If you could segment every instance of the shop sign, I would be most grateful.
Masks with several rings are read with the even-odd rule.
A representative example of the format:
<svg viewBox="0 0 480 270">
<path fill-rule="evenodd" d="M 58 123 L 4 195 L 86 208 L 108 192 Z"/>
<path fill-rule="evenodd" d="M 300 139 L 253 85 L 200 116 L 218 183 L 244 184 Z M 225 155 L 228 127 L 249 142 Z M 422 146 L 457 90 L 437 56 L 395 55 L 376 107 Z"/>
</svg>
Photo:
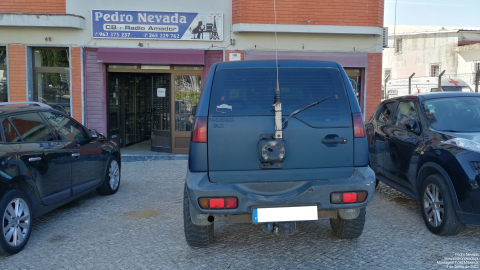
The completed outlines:
<svg viewBox="0 0 480 270">
<path fill-rule="evenodd" d="M 92 38 L 127 39 L 182 40 L 201 41 L 223 41 L 223 13 L 196 13 L 174 12 L 157 12 L 133 11 L 96 10 L 92 10 Z"/>
</svg>

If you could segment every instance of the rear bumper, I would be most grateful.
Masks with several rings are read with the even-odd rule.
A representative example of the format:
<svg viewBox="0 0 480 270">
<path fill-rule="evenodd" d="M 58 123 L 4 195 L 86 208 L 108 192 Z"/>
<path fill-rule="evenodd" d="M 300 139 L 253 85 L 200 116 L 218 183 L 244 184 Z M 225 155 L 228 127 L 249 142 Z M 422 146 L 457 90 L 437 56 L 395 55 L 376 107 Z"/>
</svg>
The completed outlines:
<svg viewBox="0 0 480 270">
<path fill-rule="evenodd" d="M 319 210 L 342 209 L 353 209 L 366 207 L 370 202 L 373 196 L 375 188 L 375 175 L 372 169 L 368 167 L 356 167 L 351 177 L 344 179 L 324 180 L 258 183 L 228 183 L 216 184 L 209 181 L 208 174 L 204 172 L 200 173 L 195 173 L 188 170 L 186 178 L 186 187 L 190 203 L 191 212 L 198 214 L 251 214 L 254 207 L 280 206 L 309 205 L 316 204 Z M 198 199 L 203 197 L 235 197 L 239 200 L 237 209 L 206 210 L 199 207 Z M 368 195 L 366 201 L 362 203 L 342 204 L 330 204 L 330 194 L 333 192 L 348 192 L 350 191 L 367 191 Z"/>
</svg>

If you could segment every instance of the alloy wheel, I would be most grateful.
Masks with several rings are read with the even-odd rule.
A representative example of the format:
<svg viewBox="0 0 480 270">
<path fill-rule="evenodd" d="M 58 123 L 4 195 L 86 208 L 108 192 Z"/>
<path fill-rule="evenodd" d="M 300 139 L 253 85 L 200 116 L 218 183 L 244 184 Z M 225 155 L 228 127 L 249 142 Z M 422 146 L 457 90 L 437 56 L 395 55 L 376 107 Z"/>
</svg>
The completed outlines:
<svg viewBox="0 0 480 270">
<path fill-rule="evenodd" d="M 425 189 L 424 194 L 423 205 L 426 217 L 430 224 L 434 227 L 439 227 L 444 219 L 444 207 L 443 196 L 438 186 L 432 183 L 430 183 Z"/>
<path fill-rule="evenodd" d="M 3 217 L 3 234 L 4 238 L 9 245 L 15 247 L 21 245 L 27 236 L 29 232 L 31 223 L 31 218 L 29 208 L 27 204 L 23 199 L 19 198 L 15 198 L 8 204 L 4 212 Z"/>
<path fill-rule="evenodd" d="M 109 181 L 110 187 L 112 190 L 116 190 L 119 184 L 120 178 L 120 172 L 118 164 L 116 160 L 112 160 L 109 167 Z"/>
</svg>

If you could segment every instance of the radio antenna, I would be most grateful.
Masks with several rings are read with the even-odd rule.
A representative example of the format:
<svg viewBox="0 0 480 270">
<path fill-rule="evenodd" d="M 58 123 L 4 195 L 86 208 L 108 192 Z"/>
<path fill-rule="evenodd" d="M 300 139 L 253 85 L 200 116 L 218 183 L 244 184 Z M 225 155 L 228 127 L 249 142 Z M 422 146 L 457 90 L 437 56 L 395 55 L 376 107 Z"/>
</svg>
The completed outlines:
<svg viewBox="0 0 480 270">
<path fill-rule="evenodd" d="M 277 35 L 276 26 L 277 22 L 276 15 L 276 1 L 274 0 L 274 7 L 275 29 L 275 47 L 276 69 L 276 88 L 274 104 L 275 118 L 275 139 L 283 139 L 283 135 L 282 128 L 283 130 L 282 119 L 282 110 L 280 94 L 279 81 L 278 55 L 277 53 L 278 49 L 277 42 Z"/>
</svg>

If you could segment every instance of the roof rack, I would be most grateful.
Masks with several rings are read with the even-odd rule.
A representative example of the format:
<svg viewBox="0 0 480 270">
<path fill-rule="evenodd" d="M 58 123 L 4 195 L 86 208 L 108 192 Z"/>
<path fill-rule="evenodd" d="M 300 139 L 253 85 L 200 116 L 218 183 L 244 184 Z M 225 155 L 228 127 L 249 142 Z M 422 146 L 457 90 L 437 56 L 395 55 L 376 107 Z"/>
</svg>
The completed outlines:
<svg viewBox="0 0 480 270">
<path fill-rule="evenodd" d="M 15 105 L 19 105 L 21 104 L 37 106 L 47 108 L 53 108 L 49 105 L 44 103 L 38 102 L 31 102 L 27 101 L 29 102 L 1 102 L 0 105 L 1 106 Z"/>
</svg>

